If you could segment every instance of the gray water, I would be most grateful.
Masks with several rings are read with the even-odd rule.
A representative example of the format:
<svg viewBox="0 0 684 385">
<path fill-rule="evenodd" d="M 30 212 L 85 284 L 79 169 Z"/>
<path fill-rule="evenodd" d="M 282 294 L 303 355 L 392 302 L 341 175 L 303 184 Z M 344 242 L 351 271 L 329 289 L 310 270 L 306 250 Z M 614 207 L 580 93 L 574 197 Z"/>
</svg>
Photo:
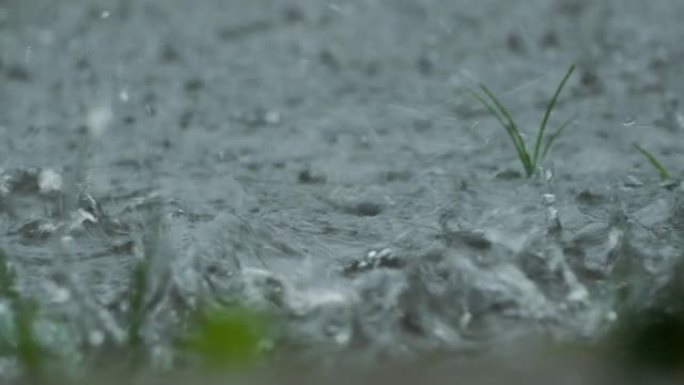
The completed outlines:
<svg viewBox="0 0 684 385">
<path fill-rule="evenodd" d="M 96 1 L 0 0 L 0 237 L 25 295 L 38 299 L 48 312 L 70 320 L 71 327 L 45 325 L 44 339 L 77 361 L 83 358 L 82 345 L 120 344 L 125 338 L 125 300 L 134 263 L 152 255 L 152 281 L 146 300 L 153 314 L 144 326 L 145 344 L 159 367 L 174 365 L 169 349 L 182 312 L 204 298 L 238 300 L 286 319 L 282 337 L 302 351 L 334 364 L 342 352 L 357 351 L 351 360 L 368 366 L 380 359 L 408 359 L 436 352 L 489 352 L 526 340 L 589 341 L 599 338 L 621 318 L 621 309 L 650 306 L 671 281 L 683 249 L 681 164 L 684 151 L 681 70 L 684 2 L 538 0 L 522 2 L 482 1 L 230 1 L 140 0 Z M 542 112 L 559 79 L 571 63 L 579 65 L 552 116 L 552 125 L 574 118 L 532 180 L 525 179 L 511 143 L 499 124 L 464 90 L 484 81 L 508 106 L 531 143 Z M 673 179 L 666 184 L 631 144 L 645 146 L 669 169 Z"/>
</svg>

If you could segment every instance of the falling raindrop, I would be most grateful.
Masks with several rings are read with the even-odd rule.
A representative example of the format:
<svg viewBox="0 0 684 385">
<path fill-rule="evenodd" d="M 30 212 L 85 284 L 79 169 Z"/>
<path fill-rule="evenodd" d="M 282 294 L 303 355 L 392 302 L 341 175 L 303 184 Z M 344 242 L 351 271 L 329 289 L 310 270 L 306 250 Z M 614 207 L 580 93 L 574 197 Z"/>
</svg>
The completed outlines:
<svg viewBox="0 0 684 385">
<path fill-rule="evenodd" d="M 32 61 L 33 55 L 33 50 L 31 46 L 27 46 L 26 50 L 25 51 L 25 61 L 28 63 Z"/>
</svg>

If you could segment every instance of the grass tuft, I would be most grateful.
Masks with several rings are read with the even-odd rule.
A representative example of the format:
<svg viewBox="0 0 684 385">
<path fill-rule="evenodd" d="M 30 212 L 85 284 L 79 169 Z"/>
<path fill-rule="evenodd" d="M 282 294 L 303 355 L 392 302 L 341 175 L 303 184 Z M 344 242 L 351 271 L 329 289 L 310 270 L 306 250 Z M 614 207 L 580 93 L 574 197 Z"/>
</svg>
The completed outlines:
<svg viewBox="0 0 684 385">
<path fill-rule="evenodd" d="M 47 353 L 38 340 L 35 334 L 34 329 L 38 311 L 38 304 L 31 299 L 22 297 L 16 287 L 16 275 L 4 250 L 0 249 L 0 299 L 7 302 L 13 315 L 14 335 L 11 341 L 0 341 L 0 346 L 10 347 L 24 371 L 25 375 L 36 381 L 40 378 L 47 358 Z"/>
<path fill-rule="evenodd" d="M 660 176 L 661 182 L 665 182 L 670 179 L 670 175 L 666 168 L 660 163 L 652 153 L 646 150 L 638 144 L 634 143 L 633 145 L 635 149 L 641 153 L 646 159 L 656 170 Z"/>
<path fill-rule="evenodd" d="M 231 307 L 209 308 L 201 309 L 195 316 L 195 323 L 192 334 L 180 342 L 183 350 L 199 357 L 203 363 L 214 369 L 233 368 L 231 369 L 245 368 L 256 362 L 263 352 L 264 344 L 268 339 L 270 322 L 265 314 L 240 306 L 229 306 Z"/>
<path fill-rule="evenodd" d="M 538 129 L 531 154 L 524 141 L 517 125 L 508 111 L 491 91 L 484 85 L 480 83 L 481 94 L 469 88 L 468 92 L 484 106 L 498 121 L 505 129 L 510 138 L 513 143 L 526 175 L 528 178 L 533 175 L 538 165 L 545 157 L 553 144 L 572 121 L 572 119 L 560 125 L 558 129 L 553 133 L 545 138 L 546 129 L 551 115 L 556 105 L 558 97 L 575 69 L 573 64 L 561 80 L 548 104 Z"/>
</svg>

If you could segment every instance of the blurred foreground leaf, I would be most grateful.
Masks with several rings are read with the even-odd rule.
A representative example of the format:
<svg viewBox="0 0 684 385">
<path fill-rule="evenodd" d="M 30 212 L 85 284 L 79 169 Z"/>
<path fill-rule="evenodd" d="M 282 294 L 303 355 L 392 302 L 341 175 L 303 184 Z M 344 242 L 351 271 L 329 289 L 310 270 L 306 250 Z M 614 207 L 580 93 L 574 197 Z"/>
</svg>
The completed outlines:
<svg viewBox="0 0 684 385">
<path fill-rule="evenodd" d="M 229 368 L 243 368 L 254 363 L 261 357 L 270 335 L 270 322 L 264 314 L 242 307 L 234 307 L 203 310 L 197 316 L 193 331 L 190 336 L 183 341 L 182 347 L 188 352 L 199 356 L 203 363 L 218 369 Z"/>
</svg>

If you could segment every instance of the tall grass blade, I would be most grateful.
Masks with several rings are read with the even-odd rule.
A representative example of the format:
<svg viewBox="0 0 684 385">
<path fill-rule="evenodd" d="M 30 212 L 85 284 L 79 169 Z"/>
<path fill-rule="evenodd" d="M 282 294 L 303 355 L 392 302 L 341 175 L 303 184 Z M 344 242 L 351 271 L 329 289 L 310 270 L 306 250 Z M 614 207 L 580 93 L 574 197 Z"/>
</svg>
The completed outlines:
<svg viewBox="0 0 684 385">
<path fill-rule="evenodd" d="M 493 93 L 484 85 L 479 85 L 483 91 L 492 101 L 504 117 L 508 124 L 504 126 L 506 129 L 509 135 L 513 140 L 517 151 L 520 158 L 523 163 L 528 176 L 533 172 L 534 166 L 530 158 L 523 139 L 517 126 L 507 109 L 503 106 Z"/>
<path fill-rule="evenodd" d="M 664 182 L 670 179 L 669 173 L 665 167 L 657 160 L 653 154 L 646 150 L 638 144 L 634 143 L 633 145 L 635 149 L 639 151 L 657 171 L 660 177 L 661 182 Z"/>
<path fill-rule="evenodd" d="M 559 96 L 576 67 L 572 64 L 561 80 L 548 104 L 536 135 L 533 153 L 529 152 L 518 127 L 509 112 L 492 92 L 485 86 L 480 83 L 481 94 L 470 89 L 466 90 L 472 95 L 491 113 L 506 130 L 515 147 L 518 156 L 522 164 L 528 178 L 533 175 L 539 162 L 544 158 L 553 144 L 572 121 L 570 120 L 561 125 L 553 134 L 546 138 L 543 148 L 542 143 L 550 117 L 556 105 Z"/>
<path fill-rule="evenodd" d="M 147 293 L 149 284 L 148 280 L 150 267 L 149 260 L 141 260 L 136 263 L 131 274 L 131 280 L 129 288 L 129 308 L 128 331 L 128 343 L 130 347 L 138 347 L 141 343 L 141 329 L 143 325 L 145 317 L 145 294 Z"/>
<path fill-rule="evenodd" d="M 34 329 L 38 311 L 38 307 L 36 303 L 30 300 L 21 299 L 16 301 L 13 306 L 14 316 L 14 321 L 16 326 L 17 340 L 17 356 L 27 375 L 35 380 L 39 379 L 42 375 L 47 357 L 47 353 L 39 343 L 35 334 Z"/>
<path fill-rule="evenodd" d="M 480 84 L 480 87 L 489 101 L 474 91 L 470 90 L 469 91 L 488 111 L 496 117 L 499 122 L 506 130 L 513 143 L 520 160 L 527 175 L 530 176 L 534 169 L 522 138 L 517 127 L 510 114 L 506 109 L 486 86 Z"/>
<path fill-rule="evenodd" d="M 141 331 L 154 304 L 154 297 L 150 297 L 154 292 L 153 276 L 155 259 L 159 257 L 160 242 L 162 227 L 162 209 L 159 205 L 155 205 L 147 215 L 142 225 L 143 234 L 141 239 L 142 253 L 134 264 L 131 274 L 128 291 L 129 318 L 128 319 L 128 342 L 129 346 L 134 348 L 140 346 L 142 342 L 142 336 Z"/>
<path fill-rule="evenodd" d="M 16 275 L 10 264 L 9 258 L 5 251 L 0 248 L 0 298 L 6 299 L 9 303 L 13 316 L 16 334 L 16 344 L 14 348 L 18 361 L 22 366 L 25 371 L 27 376 L 37 381 L 42 374 L 47 354 L 39 342 L 33 330 L 38 311 L 38 305 L 31 299 L 23 298 L 16 288 Z"/>
<path fill-rule="evenodd" d="M 475 91 L 469 88 L 465 89 L 488 110 L 491 114 L 495 116 L 499 123 L 504 127 L 508 126 L 507 125 L 503 118 L 499 115 L 498 111 L 485 99 Z"/>
<path fill-rule="evenodd" d="M 15 287 L 16 278 L 15 273 L 10 264 L 9 257 L 3 249 L 0 249 L 0 298 L 6 298 L 10 300 L 14 301 L 18 299 L 19 295 Z"/>
<path fill-rule="evenodd" d="M 575 116 L 565 122 L 551 135 L 547 139 L 544 147 L 540 156 L 539 161 L 543 161 L 545 158 L 549 150 L 555 141 L 562 133 L 575 119 Z"/>
<path fill-rule="evenodd" d="M 558 97 L 568 80 L 576 68 L 575 65 L 571 65 L 564 77 L 563 77 L 547 107 L 538 131 L 535 142 L 534 151 L 532 158 L 532 164 L 536 165 L 539 159 L 539 153 L 541 144 L 548 121 L 552 112 L 555 107 Z"/>
</svg>

